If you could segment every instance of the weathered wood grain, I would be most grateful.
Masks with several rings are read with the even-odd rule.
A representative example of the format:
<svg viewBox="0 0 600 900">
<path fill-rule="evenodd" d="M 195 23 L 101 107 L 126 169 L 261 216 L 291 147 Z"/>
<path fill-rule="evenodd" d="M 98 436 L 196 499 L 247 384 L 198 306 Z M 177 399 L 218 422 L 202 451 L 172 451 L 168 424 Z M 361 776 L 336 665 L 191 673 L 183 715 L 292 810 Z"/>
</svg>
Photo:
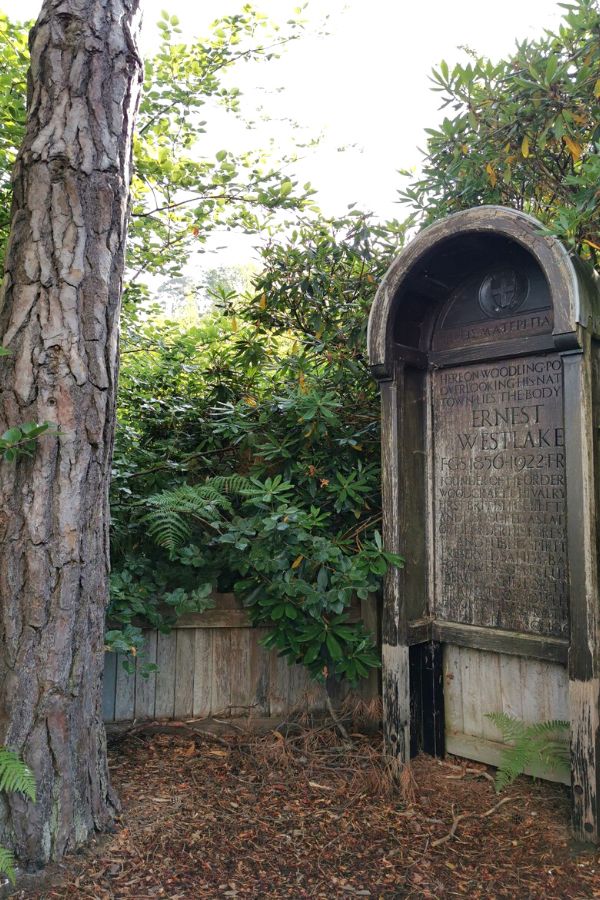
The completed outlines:
<svg viewBox="0 0 600 900">
<path fill-rule="evenodd" d="M 570 721 L 569 702 L 568 671 L 566 667 L 547 664 L 544 679 L 544 684 L 545 708 L 548 712 L 548 719 L 556 719 L 564 721 Z"/>
<path fill-rule="evenodd" d="M 213 715 L 230 715 L 232 693 L 232 668 L 231 645 L 231 630 L 216 630 L 213 634 L 213 662 L 211 707 Z"/>
<path fill-rule="evenodd" d="M 253 706 L 254 689 L 251 680 L 251 643 L 254 636 L 249 628 L 233 629 L 230 633 L 231 708 L 232 706 L 232 715 L 248 714 Z"/>
<path fill-rule="evenodd" d="M 263 646 L 261 642 L 270 631 L 265 628 L 255 628 L 250 635 L 249 685 L 250 691 L 248 699 L 249 705 L 253 707 L 253 716 L 267 715 L 269 711 L 270 679 L 270 658 L 269 653 Z"/>
<path fill-rule="evenodd" d="M 565 718 L 568 688 L 568 674 L 565 666 L 540 660 L 522 659 L 515 656 L 446 645 L 444 653 L 445 708 L 446 716 L 446 748 L 449 752 L 497 765 L 502 744 L 502 734 L 484 714 L 501 712 L 530 724 Z M 544 772 L 538 767 L 534 773 L 552 780 L 563 780 L 561 775 Z"/>
<path fill-rule="evenodd" d="M 461 757 L 478 761 L 498 767 L 500 763 L 502 754 L 505 748 L 503 744 L 478 736 L 460 734 L 452 732 L 447 734 L 446 747 L 448 753 Z M 524 773 L 531 776 L 565 784 L 570 784 L 569 776 L 553 769 L 548 769 L 539 764 L 534 764 L 526 767 Z"/>
<path fill-rule="evenodd" d="M 444 672 L 447 727 L 453 731 L 482 736 L 495 740 L 481 716 L 491 712 L 501 712 L 528 723 L 534 723 L 565 718 L 567 707 L 568 679 L 566 667 L 558 664 L 483 651 L 446 645 L 444 649 Z M 466 716 L 462 709 L 466 705 Z M 475 705 L 480 709 L 473 711 Z"/>
<path fill-rule="evenodd" d="M 401 644 L 389 645 L 384 642 L 382 646 L 382 686 L 384 738 L 387 753 L 402 765 L 410 760 L 410 720 L 409 647 Z"/>
<path fill-rule="evenodd" d="M 310 679 L 307 671 L 304 666 L 296 665 L 289 666 L 288 680 L 288 703 L 290 707 L 307 708 L 308 702 L 308 693 L 310 690 Z"/>
<path fill-rule="evenodd" d="M 211 714 L 212 702 L 213 651 L 213 635 L 210 629 L 197 628 L 194 632 L 194 680 L 193 717 L 207 717 Z"/>
<path fill-rule="evenodd" d="M 483 736 L 483 717 L 485 700 L 482 703 L 481 688 L 481 676 L 480 669 L 481 655 L 479 651 L 469 648 L 461 647 L 459 651 L 460 656 L 464 729 L 465 733 L 478 736 Z"/>
<path fill-rule="evenodd" d="M 290 669 L 285 658 L 279 656 L 274 649 L 270 653 L 270 679 L 269 702 L 270 714 L 276 716 L 286 712 L 289 708 Z"/>
<path fill-rule="evenodd" d="M 500 658 L 500 686 L 502 701 L 502 708 L 499 710 L 512 717 L 521 720 L 523 719 L 523 684 L 521 678 L 521 661 L 518 657 L 502 654 Z"/>
<path fill-rule="evenodd" d="M 480 652 L 480 663 L 479 667 L 480 679 L 480 695 L 483 712 L 482 727 L 482 736 L 488 740 L 497 741 L 501 739 L 501 734 L 496 725 L 487 717 L 487 713 L 502 711 L 502 695 L 500 665 L 500 656 L 495 653 Z"/>
<path fill-rule="evenodd" d="M 152 630 L 145 630 L 145 650 L 137 665 L 155 661 L 159 671 L 145 679 L 137 672 L 128 682 L 124 673 L 119 678 L 119 716 L 121 721 L 154 718 L 198 718 L 224 714 L 236 716 L 284 715 L 299 703 L 308 711 L 319 712 L 326 708 L 324 690 L 312 682 L 303 666 L 289 666 L 286 658 L 279 658 L 276 653 L 265 649 L 261 641 L 269 632 L 269 628 L 235 627 L 214 627 L 210 623 L 193 629 L 187 621 L 183 628 L 176 627 L 170 634 L 164 635 Z M 118 663 L 115 656 L 107 655 L 105 689 L 106 721 L 114 721 Z M 218 614 L 226 615 L 239 613 L 234 595 L 217 595 Z M 367 679 L 361 694 L 366 700 L 379 696 L 377 672 L 375 678 Z M 380 630 L 377 605 L 368 609 L 368 619 L 377 634 Z M 349 688 L 342 684 L 335 694 L 334 703 L 342 704 Z M 358 619 L 360 615 L 360 606 L 357 602 L 352 614 Z"/>
<path fill-rule="evenodd" d="M 369 595 L 366 599 L 361 601 L 360 606 L 360 615 L 365 627 L 372 635 L 377 647 L 381 649 L 380 616 L 378 609 L 379 598 L 375 595 Z M 369 677 L 361 679 L 357 689 L 359 694 L 366 699 L 377 696 L 379 692 L 379 681 L 380 675 L 378 669 L 371 669 L 368 676 Z"/>
<path fill-rule="evenodd" d="M 156 677 L 155 712 L 156 718 L 170 718 L 174 717 L 176 649 L 177 638 L 176 631 L 166 635 L 158 632 L 157 643 L 157 661 L 158 671 Z"/>
<path fill-rule="evenodd" d="M 117 658 L 116 679 L 115 710 L 115 721 L 131 720 L 134 718 L 135 700 L 135 688 L 136 676 L 135 672 L 129 674 L 123 665 L 126 661 L 126 657 L 122 654 L 118 654 Z"/>
<path fill-rule="evenodd" d="M 581 839 L 598 843 L 600 836 L 600 720 L 600 631 L 598 521 L 600 506 L 600 474 L 598 462 L 598 434 L 600 426 L 600 351 L 586 334 L 584 353 L 564 354 L 566 450 L 569 468 L 568 481 L 568 533 L 570 577 L 571 642 L 569 656 L 569 700 L 571 727 L 571 765 L 573 800 L 572 822 L 575 835 Z"/>
<path fill-rule="evenodd" d="M 557 718 L 553 715 L 549 716 L 546 706 L 546 693 L 544 687 L 544 682 L 547 675 L 543 663 L 537 660 L 521 660 L 520 668 L 523 711 L 523 722 L 546 721 L 550 718 Z"/>
<path fill-rule="evenodd" d="M 444 658 L 444 689 L 445 711 L 446 740 L 449 732 L 458 732 L 462 734 L 465 730 L 464 725 L 462 691 L 462 671 L 460 653 L 460 649 L 451 645 L 446 645 L 443 652 Z"/>
<path fill-rule="evenodd" d="M 222 608 L 220 609 L 210 609 L 200 613 L 188 613 L 178 618 L 177 629 L 216 628 L 235 628 L 235 629 L 252 627 L 246 610 L 234 608 Z"/>
<path fill-rule="evenodd" d="M 431 625 L 431 634 L 435 640 L 450 643 L 456 646 L 470 647 L 476 649 L 487 650 L 503 654 L 513 654 L 517 656 L 534 658 L 566 664 L 567 660 L 569 644 L 568 640 L 485 627 L 449 622 L 433 621 Z M 416 635 L 425 634 L 423 623 L 416 623 Z"/>
<path fill-rule="evenodd" d="M 195 633 L 187 629 L 176 629 L 175 687 L 174 694 L 174 718 L 190 718 L 193 714 L 195 659 Z"/>
<path fill-rule="evenodd" d="M 459 365 L 466 362 L 472 363 L 487 362 L 494 359 L 503 359 L 528 355 L 532 353 L 555 350 L 555 342 L 552 335 L 538 335 L 516 340 L 493 343 L 456 350 L 437 351 L 430 354 L 431 361 L 438 366 L 445 366 Z"/>
<path fill-rule="evenodd" d="M 384 604 L 382 620 L 382 692 L 384 715 L 384 740 L 386 752 L 401 765 L 410 760 L 410 672 L 407 603 L 411 605 L 411 619 L 424 615 L 423 602 L 427 577 L 424 565 L 425 518 L 424 513 L 425 499 L 423 482 L 419 485 L 418 474 L 423 474 L 423 458 L 417 459 L 417 451 L 422 450 L 424 435 L 416 430 L 412 418 L 423 424 L 422 398 L 416 390 L 418 383 L 412 375 L 407 378 L 404 366 L 397 365 L 394 370 L 394 380 L 381 384 L 382 418 L 382 461 L 383 537 L 386 550 L 406 556 L 406 567 L 389 569 L 384 580 Z M 407 384 L 412 390 L 410 411 L 405 405 Z M 404 447 L 404 440 L 412 438 L 417 444 Z M 414 538 L 410 529 L 411 515 L 414 519 Z M 415 471 L 415 464 L 421 467 Z"/>
<path fill-rule="evenodd" d="M 135 700 L 135 719 L 154 719 L 156 686 L 156 675 L 153 671 L 145 677 L 140 674 L 139 670 L 140 662 L 138 662 L 138 671 L 136 671 Z M 157 648 L 157 631 L 147 629 L 144 633 L 144 646 L 141 663 L 156 664 Z"/>
</svg>

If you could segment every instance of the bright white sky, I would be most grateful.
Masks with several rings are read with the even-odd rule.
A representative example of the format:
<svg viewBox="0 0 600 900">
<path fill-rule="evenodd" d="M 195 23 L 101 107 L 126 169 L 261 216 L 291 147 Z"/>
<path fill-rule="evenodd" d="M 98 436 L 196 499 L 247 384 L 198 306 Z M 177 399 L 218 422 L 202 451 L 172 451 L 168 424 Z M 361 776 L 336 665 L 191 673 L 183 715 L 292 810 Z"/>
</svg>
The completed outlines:
<svg viewBox="0 0 600 900">
<path fill-rule="evenodd" d="M 272 137 L 278 148 L 292 148 L 295 137 L 308 138 L 324 134 L 319 147 L 309 151 L 300 164 L 300 181 L 310 180 L 319 191 L 318 202 L 328 214 L 343 214 L 350 202 L 383 216 L 402 217 L 402 209 L 395 202 L 400 180 L 397 169 L 419 166 L 419 148 L 425 144 L 424 128 L 437 124 L 439 96 L 429 90 L 428 72 L 443 58 L 451 64 L 463 56 L 458 48 L 464 44 L 495 59 L 512 50 L 516 38 L 540 36 L 545 28 L 556 28 L 561 12 L 555 0 L 503 0 L 495 5 L 478 0 L 422 0 L 418 3 L 399 0 L 311 0 L 303 14 L 308 21 L 308 34 L 287 48 L 282 59 L 240 68 L 232 79 L 245 92 L 244 110 L 252 116 L 260 106 L 271 118 L 252 135 L 223 121 L 217 133 L 207 134 L 207 149 L 244 149 L 250 139 L 264 147 Z M 239 10 L 244 0 L 144 0 L 144 51 L 151 51 L 156 40 L 154 24 L 164 7 L 180 18 L 184 37 L 203 34 L 216 17 Z M 255 6 L 283 24 L 302 0 L 256 0 Z M 41 0 L 0 0 L 0 8 L 13 18 L 36 17 Z M 328 35 L 317 35 L 326 14 Z"/>
</svg>

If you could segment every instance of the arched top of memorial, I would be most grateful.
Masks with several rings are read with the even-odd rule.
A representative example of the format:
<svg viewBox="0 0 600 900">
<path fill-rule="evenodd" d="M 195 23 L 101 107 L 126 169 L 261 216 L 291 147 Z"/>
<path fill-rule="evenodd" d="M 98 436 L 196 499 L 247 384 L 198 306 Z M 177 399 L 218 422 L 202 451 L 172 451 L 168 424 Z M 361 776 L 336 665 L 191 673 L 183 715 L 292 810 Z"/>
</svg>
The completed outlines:
<svg viewBox="0 0 600 900">
<path fill-rule="evenodd" d="M 460 351 L 499 354 L 503 346 L 517 353 L 519 341 L 541 350 L 545 343 L 559 349 L 577 346 L 578 325 L 600 335 L 600 296 L 597 279 L 580 260 L 572 257 L 558 239 L 545 233 L 540 222 L 527 214 L 498 206 L 484 206 L 455 213 L 425 229 L 394 260 L 380 285 L 370 314 L 368 340 L 370 364 L 377 378 L 391 378 L 394 359 L 405 359 L 422 366 Z"/>
</svg>

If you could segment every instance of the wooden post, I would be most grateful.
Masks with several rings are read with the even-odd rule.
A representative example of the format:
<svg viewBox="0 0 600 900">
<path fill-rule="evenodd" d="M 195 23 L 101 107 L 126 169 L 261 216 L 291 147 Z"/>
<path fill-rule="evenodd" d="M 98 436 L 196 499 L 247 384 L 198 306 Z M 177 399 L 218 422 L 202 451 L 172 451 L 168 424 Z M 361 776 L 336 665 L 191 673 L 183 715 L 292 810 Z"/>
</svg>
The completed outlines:
<svg viewBox="0 0 600 900">
<path fill-rule="evenodd" d="M 416 367 L 397 363 L 393 371 L 393 379 L 381 383 L 382 408 L 383 520 L 384 541 L 387 549 L 404 557 L 405 567 L 389 571 L 384 587 L 384 602 L 382 628 L 382 683 L 384 714 L 384 737 L 386 751 L 402 764 L 410 759 L 411 702 L 408 622 L 423 616 L 426 610 L 428 583 L 426 538 L 427 503 L 425 471 L 426 372 Z"/>
<path fill-rule="evenodd" d="M 578 839 L 597 843 L 600 836 L 598 801 L 600 797 L 599 781 L 600 773 L 600 650 L 599 646 L 600 620 L 596 511 L 597 507 L 597 475 L 594 464 L 597 440 L 600 385 L 595 380 L 590 339 L 585 335 L 584 350 L 564 354 L 565 428 L 566 439 L 568 543 L 570 590 L 569 702 L 571 726 L 572 824 L 574 836 Z"/>
<path fill-rule="evenodd" d="M 407 623 L 406 612 L 400 590 L 400 571 L 394 568 L 387 573 L 384 586 L 384 602 L 382 624 L 382 691 L 385 752 L 402 765 L 410 760 L 410 705 L 409 650 L 407 643 Z M 399 488 L 399 434 L 400 430 L 398 392 L 399 384 L 403 378 L 402 366 L 397 368 L 395 380 L 381 383 L 382 413 L 382 477 L 384 542 L 387 550 L 396 553 L 401 551 L 401 526 L 400 517 L 402 505 Z"/>
</svg>

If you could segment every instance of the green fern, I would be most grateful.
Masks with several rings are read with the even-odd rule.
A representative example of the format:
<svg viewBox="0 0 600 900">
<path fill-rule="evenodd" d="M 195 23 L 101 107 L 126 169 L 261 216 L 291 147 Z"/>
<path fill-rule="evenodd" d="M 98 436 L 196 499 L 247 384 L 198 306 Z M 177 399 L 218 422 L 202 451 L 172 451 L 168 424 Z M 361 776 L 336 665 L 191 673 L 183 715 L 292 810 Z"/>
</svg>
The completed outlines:
<svg viewBox="0 0 600 900">
<path fill-rule="evenodd" d="M 169 550 L 173 550 L 178 547 L 184 545 L 191 535 L 191 530 L 189 524 L 179 511 L 167 508 L 165 499 L 165 507 L 161 508 L 154 497 L 148 499 L 149 505 L 155 505 L 159 507 L 149 512 L 142 518 L 147 524 L 150 535 L 157 544 Z"/>
<path fill-rule="evenodd" d="M 216 476 L 207 480 L 206 485 L 212 486 L 215 490 L 230 494 L 237 494 L 242 495 L 246 492 L 255 488 L 255 486 L 250 479 L 241 475 L 236 474 L 228 476 Z"/>
<path fill-rule="evenodd" d="M 0 875 L 5 875 L 14 886 L 16 880 L 15 863 L 14 857 L 10 851 L 0 846 Z"/>
<path fill-rule="evenodd" d="M 146 502 L 151 509 L 142 519 L 147 523 L 151 537 L 160 545 L 169 550 L 173 550 L 185 544 L 192 536 L 190 520 L 196 519 L 207 525 L 222 518 L 223 511 L 232 511 L 231 501 L 221 492 L 210 485 L 201 485 L 197 486 L 183 485 L 171 491 L 165 491 L 149 497 Z"/>
<path fill-rule="evenodd" d="M 243 494 L 253 487 L 249 479 L 239 475 L 217 476 L 200 485 L 193 486 L 184 484 L 171 491 L 166 491 L 147 497 L 146 504 L 151 508 L 142 519 L 147 524 L 150 535 L 157 544 L 169 550 L 174 550 L 183 545 L 191 538 L 192 532 L 190 521 L 195 519 L 208 526 L 223 519 L 223 513 L 232 513 L 233 509 L 229 494 Z"/>
<path fill-rule="evenodd" d="M 15 752 L 0 746 L 0 791 L 22 794 L 34 802 L 36 798 L 36 788 L 34 775 L 27 765 L 23 762 Z M 11 883 L 15 884 L 15 864 L 13 854 L 8 850 L 0 846 L 0 874 L 5 874 Z"/>
<path fill-rule="evenodd" d="M 33 773 L 14 751 L 0 747 L 0 791 L 23 794 L 31 800 L 35 802 L 36 794 L 35 779 Z"/>
<path fill-rule="evenodd" d="M 529 767 L 535 762 L 552 771 L 569 771 L 569 749 L 568 738 L 564 739 L 564 733 L 569 731 L 569 721 L 555 720 L 539 723 L 528 724 L 504 713 L 490 713 L 485 716 L 500 730 L 504 742 L 509 742 L 502 754 L 495 781 L 496 792 L 501 792 Z"/>
</svg>

